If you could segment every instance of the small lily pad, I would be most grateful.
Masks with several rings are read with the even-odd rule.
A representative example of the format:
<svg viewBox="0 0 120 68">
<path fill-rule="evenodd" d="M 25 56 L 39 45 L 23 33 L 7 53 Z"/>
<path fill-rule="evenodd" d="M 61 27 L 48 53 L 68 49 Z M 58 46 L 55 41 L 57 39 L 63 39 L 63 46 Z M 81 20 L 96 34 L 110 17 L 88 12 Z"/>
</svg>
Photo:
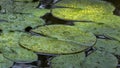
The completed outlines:
<svg viewBox="0 0 120 68">
<path fill-rule="evenodd" d="M 95 41 L 96 43 L 96 38 L 92 33 L 83 31 L 78 28 L 77 28 L 73 26 L 59 25 L 48 25 L 50 26 L 46 26 L 40 27 L 31 31 L 42 34 L 46 36 L 53 37 L 53 38 L 57 38 L 59 40 L 73 42 L 78 44 L 87 45 L 85 46 L 90 46 L 94 45 Z"/>
<path fill-rule="evenodd" d="M 120 47 L 120 42 L 118 41 L 112 40 L 98 39 L 95 45 L 95 47 L 99 50 L 100 50 L 111 53 L 116 55 L 120 55 L 120 49 L 119 51 Z"/>
<path fill-rule="evenodd" d="M 29 51 L 26 49 L 24 49 L 20 47 L 4 47 L 6 48 L 2 48 L 2 53 L 4 57 L 14 62 L 23 63 L 27 63 L 35 61 L 37 61 L 37 55 L 31 51 Z"/>
<path fill-rule="evenodd" d="M 27 35 L 23 35 L 20 40 L 20 42 L 21 46 L 22 46 L 36 52 L 44 53 L 49 54 L 65 54 L 70 53 L 81 52 L 90 46 L 85 46 L 83 45 L 70 42 L 60 40 L 53 38 L 44 37 L 40 36 L 35 36 Z"/>
<path fill-rule="evenodd" d="M 69 55 L 61 55 L 56 57 L 51 60 L 51 67 L 54 68 L 116 68 L 117 64 L 117 58 L 111 54 L 109 53 L 102 52 L 98 51 L 95 52 L 91 54 L 87 57 L 85 57 L 84 53 L 81 53 Z"/>
<path fill-rule="evenodd" d="M 13 64 L 13 62 L 3 57 L 3 54 L 0 54 L 0 68 L 10 68 Z"/>
</svg>

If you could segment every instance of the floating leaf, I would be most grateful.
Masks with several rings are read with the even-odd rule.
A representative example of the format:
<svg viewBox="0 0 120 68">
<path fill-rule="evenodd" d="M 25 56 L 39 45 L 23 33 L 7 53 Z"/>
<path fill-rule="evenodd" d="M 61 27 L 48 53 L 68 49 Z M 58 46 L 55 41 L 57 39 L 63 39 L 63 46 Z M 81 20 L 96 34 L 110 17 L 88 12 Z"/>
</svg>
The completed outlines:
<svg viewBox="0 0 120 68">
<path fill-rule="evenodd" d="M 120 47 L 120 42 L 118 41 L 112 40 L 98 39 L 95 45 L 95 47 L 99 50 L 105 51 L 113 54 L 120 55 L 120 49 L 119 51 Z"/>
<path fill-rule="evenodd" d="M 98 51 L 95 52 L 91 54 L 87 57 L 85 59 L 85 57 L 84 53 L 80 53 L 71 55 L 61 55 L 56 57 L 51 60 L 51 62 L 52 68 L 116 68 L 117 64 L 117 60 L 116 57 L 109 53 L 102 52 Z"/>
<path fill-rule="evenodd" d="M 44 37 L 40 36 L 29 36 L 31 35 L 27 36 L 29 35 L 24 35 L 23 37 L 22 35 L 20 42 L 21 46 L 22 46 L 29 49 L 34 51 L 37 52 L 51 54 L 64 54 L 69 53 L 80 52 L 84 50 L 90 46 L 85 46 L 83 45 L 70 42 L 60 40 L 53 38 Z"/>
<path fill-rule="evenodd" d="M 71 1 L 67 0 L 62 0 L 62 1 L 57 3 L 55 6 L 64 7 L 62 8 L 56 8 L 52 10 L 52 14 L 56 17 L 63 19 L 70 20 L 77 20 L 81 21 L 79 20 L 89 21 L 93 21 L 97 22 L 101 21 L 104 17 L 104 15 L 105 17 L 106 15 L 109 19 L 110 14 L 111 15 L 113 15 L 113 12 L 114 8 L 111 4 L 104 1 L 98 0 L 69 0 Z M 109 15 L 108 17 L 107 14 L 108 15 Z"/>
<path fill-rule="evenodd" d="M 45 15 L 45 14 L 50 12 L 50 10 L 46 9 L 42 9 L 36 8 L 39 3 L 37 2 L 30 2 L 26 3 L 22 2 L 15 2 L 16 8 L 15 7 L 15 12 L 20 13 L 26 14 L 30 14 L 34 15 L 38 17 Z M 25 6 L 23 7 L 20 6 Z"/>
<path fill-rule="evenodd" d="M 30 26 L 31 27 L 35 27 L 39 25 L 43 25 L 44 23 L 45 22 L 41 19 L 33 15 L 26 15 L 22 14 L 24 15 L 18 14 L 13 14 L 15 15 L 11 14 L 2 14 L 0 17 L 2 19 L 7 21 L 9 22 L 1 22 L 0 24 L 0 28 L 4 30 L 23 30 L 27 27 Z"/>
<path fill-rule="evenodd" d="M 80 28 L 81 30 L 88 31 L 92 32 L 97 35 L 103 35 L 107 37 L 115 39 L 120 41 L 120 31 L 119 33 L 120 29 L 118 29 L 119 27 L 118 23 L 119 25 L 119 22 L 117 22 L 118 24 L 115 25 L 115 22 L 112 26 L 112 23 L 111 25 L 107 24 L 102 24 L 104 23 L 99 24 L 95 23 L 88 23 L 80 22 L 76 22 L 75 25 L 76 26 Z"/>
<path fill-rule="evenodd" d="M 36 54 L 32 52 L 27 50 L 28 49 L 24 49 L 20 47 L 4 47 L 6 48 L 2 48 L 2 53 L 4 57 L 14 62 L 22 63 L 26 63 L 27 61 L 27 63 L 35 61 L 37 61 L 37 55 Z"/>
<path fill-rule="evenodd" d="M 85 58 L 85 54 L 83 52 L 81 53 L 69 55 L 61 55 L 54 58 L 50 61 L 51 63 L 51 67 L 54 68 L 82 68 L 82 64 Z"/>
<path fill-rule="evenodd" d="M 87 45 L 85 46 L 90 46 L 94 45 L 95 41 L 96 43 L 96 38 L 93 34 L 89 32 L 85 32 L 81 30 L 80 29 L 73 26 L 59 25 L 48 25 L 50 26 L 46 26 L 40 27 L 31 31 L 42 34 L 46 36 L 53 37 L 54 38 L 58 38 L 56 39 L 66 41 L 73 42 L 78 44 Z"/>
<path fill-rule="evenodd" d="M 2 54 L 0 54 L 0 68 L 10 68 L 13 64 L 13 62 L 5 58 L 4 58 Z"/>
<path fill-rule="evenodd" d="M 83 63 L 83 67 L 81 68 L 116 68 L 116 67 L 118 63 L 118 62 L 117 58 L 113 55 L 109 53 L 97 51 L 96 52 L 91 54 L 87 57 Z"/>
<path fill-rule="evenodd" d="M 0 48 L 9 47 L 19 47 L 19 43 L 18 42 L 21 36 L 22 35 L 27 33 L 19 32 L 3 32 L 2 34 L 1 32 L 0 39 Z M 1 52 L 1 48 L 0 50 Z"/>
</svg>

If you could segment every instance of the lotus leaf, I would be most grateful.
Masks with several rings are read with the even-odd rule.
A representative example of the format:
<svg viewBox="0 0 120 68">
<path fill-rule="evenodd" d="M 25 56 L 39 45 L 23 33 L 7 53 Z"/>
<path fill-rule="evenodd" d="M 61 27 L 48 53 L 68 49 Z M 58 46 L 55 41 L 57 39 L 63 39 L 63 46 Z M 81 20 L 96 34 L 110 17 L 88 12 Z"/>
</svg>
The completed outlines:
<svg viewBox="0 0 120 68">
<path fill-rule="evenodd" d="M 98 39 L 95 45 L 95 47 L 99 50 L 106 51 L 104 52 L 109 52 L 116 55 L 120 55 L 120 50 L 119 52 L 120 46 L 120 42 L 113 40 L 108 40 L 102 39 Z"/>
<path fill-rule="evenodd" d="M 69 55 L 64 55 L 58 56 L 52 59 L 51 62 L 52 68 L 116 68 L 117 64 L 117 60 L 116 57 L 109 53 L 102 52 L 98 51 L 95 51 L 95 52 L 91 54 L 87 57 L 85 57 L 84 53 L 81 53 Z"/>
<path fill-rule="evenodd" d="M 23 30 L 27 27 L 29 26 L 34 28 L 35 27 L 41 25 L 45 24 L 43 23 L 45 22 L 41 19 L 33 15 L 28 15 L 14 14 L 15 15 L 11 14 L 1 14 L 0 18 L 6 21 L 1 22 L 0 27 L 2 30 Z"/>
<path fill-rule="evenodd" d="M 80 28 L 81 30 L 88 31 L 92 32 L 97 35 L 103 35 L 107 37 L 115 39 L 120 41 L 120 29 L 118 29 L 119 27 L 119 22 L 115 27 L 114 23 L 112 26 L 112 24 L 110 25 L 104 24 L 100 23 L 102 24 L 93 23 L 89 22 L 89 23 L 80 22 L 76 22 L 75 25 L 76 26 Z M 117 27 L 117 25 L 118 25 L 118 26 Z"/>
<path fill-rule="evenodd" d="M 0 54 L 0 68 L 10 68 L 13 64 L 13 62 L 5 58 L 4 58 L 2 54 Z"/>
<path fill-rule="evenodd" d="M 90 46 L 85 46 L 83 45 L 70 42 L 60 40 L 53 38 L 44 37 L 40 36 L 35 36 L 27 35 L 23 35 L 21 38 L 20 42 L 21 46 L 22 46 L 36 52 L 44 53 L 51 54 L 64 54 L 69 53 L 80 52 L 84 50 Z"/>
<path fill-rule="evenodd" d="M 2 48 L 2 53 L 4 57 L 14 62 L 21 63 L 29 63 L 35 61 L 37 61 L 37 55 L 31 51 L 29 51 L 26 49 L 24 49 L 20 47 L 4 47 L 6 48 Z"/>
<path fill-rule="evenodd" d="M 53 37 L 53 38 L 57 38 L 59 40 L 68 41 L 73 42 L 78 44 L 87 45 L 85 46 L 90 46 L 94 45 L 95 41 L 96 43 L 96 38 L 93 34 L 89 32 L 85 32 L 81 30 L 80 29 L 73 26 L 59 25 L 48 25 L 50 26 L 46 26 L 40 27 L 31 31 L 42 34 L 46 36 Z"/>
<path fill-rule="evenodd" d="M 90 21 L 101 22 L 102 19 L 104 19 L 104 16 L 110 18 L 108 17 L 112 17 L 110 16 L 114 14 L 112 13 L 114 9 L 114 8 L 111 4 L 104 1 L 98 0 L 69 0 L 71 1 L 67 0 L 62 0 L 62 1 L 57 3 L 55 6 L 57 6 L 61 7 L 61 6 L 64 8 L 56 8 L 52 10 L 52 14 L 56 17 L 63 19 L 70 20 L 77 20 L 81 21 L 79 20 Z"/>
</svg>

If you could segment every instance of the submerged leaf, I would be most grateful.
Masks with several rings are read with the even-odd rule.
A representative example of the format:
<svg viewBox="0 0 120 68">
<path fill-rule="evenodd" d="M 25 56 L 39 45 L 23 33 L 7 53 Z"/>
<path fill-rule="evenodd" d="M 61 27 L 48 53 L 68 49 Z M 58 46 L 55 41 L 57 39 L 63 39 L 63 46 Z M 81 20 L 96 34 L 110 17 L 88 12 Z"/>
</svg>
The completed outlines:
<svg viewBox="0 0 120 68">
<path fill-rule="evenodd" d="M 46 26 L 40 27 L 31 31 L 42 34 L 49 37 L 57 38 L 59 40 L 73 42 L 78 44 L 87 45 L 85 46 L 90 46 L 94 45 L 95 41 L 96 43 L 96 38 L 92 33 L 83 31 L 78 28 L 77 28 L 73 26 L 59 25 L 48 25 L 50 26 Z"/>
<path fill-rule="evenodd" d="M 31 35 L 27 36 L 29 35 L 25 35 L 23 36 L 22 36 L 20 40 L 20 44 L 24 47 L 34 51 L 37 52 L 51 54 L 62 54 L 71 53 L 80 52 L 84 50 L 90 46 L 85 46 L 83 45 L 70 42 L 60 40 L 53 38 L 44 37 L 40 36 L 29 36 Z"/>
<path fill-rule="evenodd" d="M 3 54 L 0 54 L 0 68 L 10 68 L 13 64 L 13 62 L 3 57 Z"/>
</svg>

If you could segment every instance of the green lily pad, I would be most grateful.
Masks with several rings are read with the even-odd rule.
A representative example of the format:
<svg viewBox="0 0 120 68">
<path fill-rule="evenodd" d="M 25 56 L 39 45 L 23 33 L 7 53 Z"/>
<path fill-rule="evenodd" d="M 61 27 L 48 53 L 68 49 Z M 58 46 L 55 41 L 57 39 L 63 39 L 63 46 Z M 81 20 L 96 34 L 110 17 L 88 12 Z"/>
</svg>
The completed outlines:
<svg viewBox="0 0 120 68">
<path fill-rule="evenodd" d="M 83 31 L 78 28 L 77 28 L 73 26 L 59 25 L 48 25 L 50 26 L 46 26 L 40 27 L 31 31 L 42 34 L 46 36 L 53 37 L 54 38 L 58 38 L 56 39 L 66 41 L 73 42 L 78 44 L 87 45 L 85 46 L 90 46 L 94 45 L 95 41 L 96 43 L 96 38 L 92 33 Z"/>
<path fill-rule="evenodd" d="M 56 17 L 63 19 L 70 20 L 77 20 L 92 21 L 97 21 L 99 22 L 101 18 L 103 19 L 105 15 L 113 15 L 113 12 L 114 8 L 111 4 L 104 1 L 98 0 L 69 0 L 71 1 L 67 0 L 62 0 L 62 1 L 57 3 L 55 6 L 62 6 L 63 8 L 56 8 L 52 10 L 52 14 Z M 64 8 L 65 6 L 67 8 Z"/>
<path fill-rule="evenodd" d="M 20 42 L 21 46 L 22 46 L 36 52 L 50 54 L 65 54 L 70 53 L 81 52 L 87 48 L 90 46 L 85 46 L 83 45 L 70 42 L 60 40 L 53 38 L 44 37 L 40 36 L 35 36 L 27 35 L 23 35 L 20 40 Z"/>
<path fill-rule="evenodd" d="M 120 49 L 119 51 L 120 47 L 120 42 L 118 41 L 112 40 L 98 39 L 95 45 L 95 47 L 99 50 L 105 51 L 116 55 L 120 55 Z"/>
<path fill-rule="evenodd" d="M 27 3 L 21 2 L 15 2 L 16 8 L 15 7 L 15 12 L 23 13 L 26 14 L 30 14 L 34 15 L 38 17 L 45 15 L 45 14 L 50 12 L 50 10 L 46 9 L 42 9 L 36 8 L 39 3 L 37 2 L 31 2 Z M 20 7 L 23 6 L 25 7 Z"/>
<path fill-rule="evenodd" d="M 23 63 L 29 62 L 28 63 L 30 62 L 37 61 L 37 55 L 31 51 L 29 51 L 26 49 L 24 49 L 20 47 L 4 47 L 6 48 L 2 48 L 2 53 L 4 57 L 14 62 Z"/>
<path fill-rule="evenodd" d="M 51 65 L 52 68 L 82 68 L 82 64 L 85 58 L 85 54 L 83 52 L 81 53 L 70 55 L 61 55 L 54 58 L 50 61 Z"/>
<path fill-rule="evenodd" d="M 5 30 L 23 30 L 27 27 L 29 26 L 34 28 L 35 27 L 41 25 L 45 24 L 43 23 L 45 22 L 41 19 L 33 15 L 26 15 L 22 14 L 24 15 L 18 14 L 13 14 L 15 15 L 11 14 L 1 14 L 0 18 L 7 21 L 8 22 L 1 22 L 0 25 L 0 29 Z"/>
<path fill-rule="evenodd" d="M 0 68 L 10 68 L 13 64 L 13 62 L 3 57 L 3 54 L 0 54 Z"/>
<path fill-rule="evenodd" d="M 113 38 L 120 41 L 120 29 L 117 28 L 119 28 L 119 22 L 117 22 L 118 24 L 115 25 L 115 22 L 113 25 L 111 24 L 112 25 L 108 24 L 103 24 L 91 23 L 77 22 L 75 24 L 76 28 L 77 27 L 81 29 L 81 30 L 88 31 L 92 32 L 97 35 L 103 35 L 110 38 Z"/>
<path fill-rule="evenodd" d="M 51 60 L 51 64 L 52 68 L 116 68 L 117 64 L 117 58 L 111 54 L 109 53 L 102 52 L 98 51 L 95 52 L 91 54 L 87 57 L 85 59 L 85 55 L 81 53 L 70 55 L 64 55 L 58 56 L 54 58 Z"/>
<path fill-rule="evenodd" d="M 118 62 L 117 58 L 113 55 L 109 53 L 99 51 L 95 51 L 97 52 L 93 53 L 86 58 L 83 64 L 84 67 L 81 68 L 116 68 L 116 67 L 118 63 Z"/>
<path fill-rule="evenodd" d="M 19 32 L 4 32 L 0 34 L 0 50 L 2 53 L 2 48 L 9 47 L 19 47 L 19 40 L 22 34 L 23 35 L 27 33 Z"/>
</svg>

